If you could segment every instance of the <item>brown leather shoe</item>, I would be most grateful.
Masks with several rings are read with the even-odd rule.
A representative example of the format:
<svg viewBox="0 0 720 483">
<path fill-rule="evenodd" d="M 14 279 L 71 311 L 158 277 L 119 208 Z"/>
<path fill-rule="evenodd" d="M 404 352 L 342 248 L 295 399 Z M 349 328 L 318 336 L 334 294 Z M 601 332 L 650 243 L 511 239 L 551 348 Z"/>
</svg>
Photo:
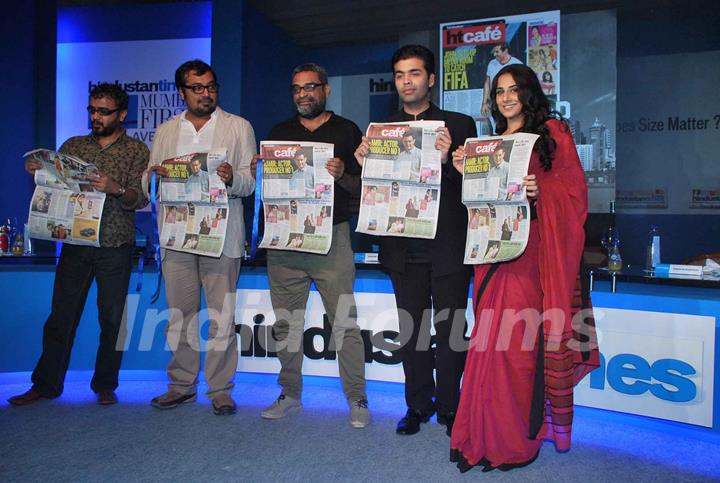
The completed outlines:
<svg viewBox="0 0 720 483">
<path fill-rule="evenodd" d="M 183 404 L 196 401 L 197 398 L 195 393 L 184 395 L 171 390 L 161 395 L 156 397 L 151 400 L 151 406 L 152 406 L 158 409 L 171 409 Z"/>
<path fill-rule="evenodd" d="M 42 395 L 38 392 L 32 388 L 26 392 L 22 394 L 11 397 L 8 400 L 9 403 L 16 406 L 21 406 L 28 405 L 40 400 L 49 399 Z"/>
<path fill-rule="evenodd" d="M 99 405 L 112 405 L 117 403 L 118 399 L 113 389 L 102 389 L 97 392 L 97 401 Z"/>
<path fill-rule="evenodd" d="M 235 414 L 237 408 L 236 404 L 230 395 L 226 393 L 221 393 L 212 398 L 212 403 L 213 411 L 215 415 L 230 415 Z"/>
</svg>

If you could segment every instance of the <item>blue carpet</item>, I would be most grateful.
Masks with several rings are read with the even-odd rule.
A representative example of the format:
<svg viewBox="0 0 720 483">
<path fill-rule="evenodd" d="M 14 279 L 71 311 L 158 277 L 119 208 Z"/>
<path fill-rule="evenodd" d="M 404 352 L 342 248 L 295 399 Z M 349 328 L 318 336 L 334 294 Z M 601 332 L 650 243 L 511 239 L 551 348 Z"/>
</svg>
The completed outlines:
<svg viewBox="0 0 720 483">
<path fill-rule="evenodd" d="M 469 481 L 481 478 L 487 481 L 599 482 L 642 481 L 720 481 L 720 435 L 704 430 L 593 409 L 577 408 L 572 451 L 560 455 L 546 442 L 537 461 L 530 466 L 505 473 L 498 471 L 483 473 L 475 469 L 462 476 L 448 460 L 448 437 L 434 420 L 413 436 L 399 436 L 394 433 L 395 422 L 405 413 L 402 384 L 371 382 L 367 385 L 373 421 L 365 430 L 353 429 L 348 422 L 348 410 L 337 378 L 306 377 L 302 412 L 279 421 L 264 421 L 258 413 L 280 393 L 274 375 L 238 373 L 233 394 L 239 406 L 236 416 L 215 417 L 206 397 L 173 410 L 159 411 L 149 407 L 149 399 L 165 391 L 165 373 L 145 371 L 122 371 L 119 405 L 100 408 L 89 388 L 90 372 L 69 372 L 63 397 L 25 407 L 10 407 L 4 400 L 28 389 L 29 373 L 0 374 L 0 482 L 31 481 L 319 481 Z"/>
</svg>

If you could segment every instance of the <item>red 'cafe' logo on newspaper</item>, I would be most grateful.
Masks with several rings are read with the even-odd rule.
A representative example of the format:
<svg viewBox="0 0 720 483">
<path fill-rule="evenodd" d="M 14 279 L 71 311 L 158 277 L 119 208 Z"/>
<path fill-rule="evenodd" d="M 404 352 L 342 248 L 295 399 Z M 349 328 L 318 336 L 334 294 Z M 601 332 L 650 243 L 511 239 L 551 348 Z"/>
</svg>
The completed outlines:
<svg viewBox="0 0 720 483">
<path fill-rule="evenodd" d="M 502 139 L 497 141 L 490 141 L 475 143 L 469 143 L 466 151 L 466 155 L 469 156 L 486 154 L 490 154 L 494 153 L 497 147 L 502 144 Z"/>
<path fill-rule="evenodd" d="M 294 157 L 296 152 L 301 149 L 301 145 L 264 145 L 262 148 L 263 160 L 278 159 L 289 159 Z"/>
<path fill-rule="evenodd" d="M 505 23 L 495 23 L 491 24 L 485 24 L 445 30 L 443 38 L 443 47 L 448 48 L 466 45 L 489 44 L 495 44 L 505 42 L 506 38 L 506 27 Z"/>
<path fill-rule="evenodd" d="M 410 129 L 410 125 L 396 125 L 392 126 L 382 125 L 377 126 L 371 126 L 370 129 L 369 136 L 367 137 L 378 139 L 376 138 L 385 139 L 399 139 L 403 137 L 404 133 Z"/>
</svg>

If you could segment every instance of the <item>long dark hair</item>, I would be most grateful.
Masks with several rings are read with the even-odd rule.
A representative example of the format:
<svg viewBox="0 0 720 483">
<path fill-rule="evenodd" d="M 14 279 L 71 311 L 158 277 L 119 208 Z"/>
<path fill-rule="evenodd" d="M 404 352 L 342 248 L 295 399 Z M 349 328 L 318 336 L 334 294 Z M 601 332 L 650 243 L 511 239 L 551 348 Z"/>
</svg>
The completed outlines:
<svg viewBox="0 0 720 483">
<path fill-rule="evenodd" d="M 525 65 L 521 64 L 512 64 L 501 69 L 493 79 L 490 96 L 491 102 L 491 112 L 496 124 L 496 133 L 504 133 L 507 128 L 507 120 L 499 111 L 496 97 L 497 83 L 501 75 L 509 72 L 518 88 L 518 96 L 522 106 L 522 113 L 524 117 L 524 125 L 517 131 L 536 134 L 540 136 L 536 143 L 534 148 L 539 154 L 541 164 L 546 172 L 552 168 L 552 159 L 556 144 L 550 135 L 546 122 L 550 119 L 562 120 L 560 113 L 551 109 L 550 103 L 543 92 L 539 81 L 534 71 Z"/>
</svg>

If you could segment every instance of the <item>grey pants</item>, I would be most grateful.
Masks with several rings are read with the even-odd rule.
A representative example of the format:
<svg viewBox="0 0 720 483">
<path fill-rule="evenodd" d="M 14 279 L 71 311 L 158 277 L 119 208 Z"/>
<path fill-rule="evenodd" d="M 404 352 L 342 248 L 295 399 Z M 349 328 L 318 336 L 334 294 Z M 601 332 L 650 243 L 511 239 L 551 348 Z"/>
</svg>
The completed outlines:
<svg viewBox="0 0 720 483">
<path fill-rule="evenodd" d="M 282 393 L 300 400 L 302 391 L 303 336 L 305 321 L 305 312 L 311 281 L 313 281 L 321 297 L 329 322 L 333 329 L 333 343 L 338 355 L 339 370 L 344 392 L 349 403 L 366 398 L 365 379 L 364 345 L 357 322 L 357 313 L 353 292 L 355 270 L 352 250 L 350 244 L 349 225 L 345 222 L 333 226 L 333 242 L 328 255 L 320 255 L 272 250 L 268 250 L 267 268 L 271 293 L 271 299 L 276 319 L 273 331 L 278 347 L 277 353 L 282 367 L 277 381 L 282 387 Z"/>
<path fill-rule="evenodd" d="M 166 287 L 167 304 L 170 314 L 168 324 L 167 337 L 172 355 L 167 371 L 170 380 L 169 389 L 182 394 L 195 394 L 197 385 L 201 350 L 199 338 L 200 325 L 210 320 L 209 338 L 205 345 L 205 375 L 208 386 L 207 396 L 211 398 L 218 393 L 231 391 L 238 361 L 238 351 L 234 323 L 237 283 L 242 260 L 223 255 L 217 258 L 167 250 L 162 266 Z M 204 289 L 207 310 L 200 312 L 201 289 Z"/>
</svg>

